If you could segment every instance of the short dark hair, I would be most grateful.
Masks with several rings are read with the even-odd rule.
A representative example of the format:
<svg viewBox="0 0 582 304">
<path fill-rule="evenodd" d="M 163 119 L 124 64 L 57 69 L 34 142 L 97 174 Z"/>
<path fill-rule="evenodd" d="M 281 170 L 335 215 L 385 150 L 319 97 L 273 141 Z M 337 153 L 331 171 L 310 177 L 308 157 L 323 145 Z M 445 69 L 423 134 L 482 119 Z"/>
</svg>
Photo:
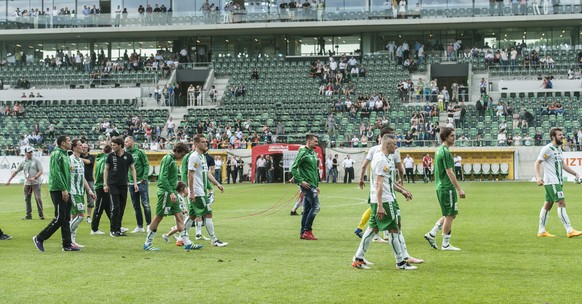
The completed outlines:
<svg viewBox="0 0 582 304">
<path fill-rule="evenodd" d="M 307 134 L 306 137 L 306 141 L 312 140 L 313 138 L 317 138 L 317 136 L 313 134 Z"/>
<path fill-rule="evenodd" d="M 120 145 L 122 147 L 124 147 L 124 140 L 120 137 L 115 137 L 111 139 L 111 143 L 114 143 Z"/>
<path fill-rule="evenodd" d="M 556 137 L 557 136 L 557 132 L 561 132 L 563 131 L 562 129 L 558 127 L 555 127 L 550 130 L 550 139 L 552 139 L 552 137 Z"/>
<path fill-rule="evenodd" d="M 381 139 L 385 134 L 394 134 L 395 132 L 395 130 L 389 127 L 385 127 L 381 129 L 380 135 Z"/>
<path fill-rule="evenodd" d="M 82 144 L 80 140 L 78 139 L 73 139 L 72 142 L 71 148 L 78 146 L 80 144 Z"/>
<path fill-rule="evenodd" d="M 64 135 L 61 135 L 57 137 L 56 142 L 57 146 L 59 146 L 60 147 L 63 142 L 66 142 L 68 136 Z"/>
<path fill-rule="evenodd" d="M 180 180 L 177 184 L 176 189 L 177 192 L 179 193 L 183 191 L 184 191 L 184 190 L 187 186 L 187 184 L 181 181 Z"/>
<path fill-rule="evenodd" d="M 173 147 L 173 152 L 178 153 L 184 153 L 186 154 L 190 152 L 190 148 L 189 147 L 186 143 L 180 142 Z"/>
<path fill-rule="evenodd" d="M 111 153 L 112 149 L 111 145 L 110 144 L 106 144 L 103 149 L 103 152 L 107 154 Z"/>
<path fill-rule="evenodd" d="M 390 133 L 385 133 L 387 134 L 383 134 L 385 135 L 381 137 L 384 138 L 384 137 L 388 139 L 396 140 L 396 139 L 395 135 Z"/>
<path fill-rule="evenodd" d="M 194 143 L 199 143 L 202 138 L 207 138 L 202 134 L 199 134 L 195 135 L 193 139 Z"/>
<path fill-rule="evenodd" d="M 448 136 L 450 136 L 451 133 L 455 131 L 453 128 L 447 127 L 445 127 L 441 130 L 440 135 L 440 140 L 444 142 Z"/>
</svg>

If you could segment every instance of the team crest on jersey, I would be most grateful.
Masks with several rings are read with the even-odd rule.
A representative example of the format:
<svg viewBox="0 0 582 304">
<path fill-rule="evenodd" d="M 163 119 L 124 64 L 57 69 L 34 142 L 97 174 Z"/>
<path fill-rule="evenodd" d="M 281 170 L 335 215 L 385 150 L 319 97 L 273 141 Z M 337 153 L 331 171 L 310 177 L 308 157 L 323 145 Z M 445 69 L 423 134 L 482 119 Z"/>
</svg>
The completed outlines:
<svg viewBox="0 0 582 304">
<path fill-rule="evenodd" d="M 123 160 L 127 160 L 127 157 L 126 156 L 122 157 L 125 159 Z"/>
<path fill-rule="evenodd" d="M 199 164 L 198 163 L 194 163 L 194 167 L 197 168 L 199 167 Z"/>
<path fill-rule="evenodd" d="M 389 172 L 389 170 L 390 172 L 389 167 L 385 166 L 383 169 L 384 172 Z"/>
<path fill-rule="evenodd" d="M 544 154 L 543 157 L 545 159 L 546 159 L 550 156 L 548 154 Z"/>
</svg>

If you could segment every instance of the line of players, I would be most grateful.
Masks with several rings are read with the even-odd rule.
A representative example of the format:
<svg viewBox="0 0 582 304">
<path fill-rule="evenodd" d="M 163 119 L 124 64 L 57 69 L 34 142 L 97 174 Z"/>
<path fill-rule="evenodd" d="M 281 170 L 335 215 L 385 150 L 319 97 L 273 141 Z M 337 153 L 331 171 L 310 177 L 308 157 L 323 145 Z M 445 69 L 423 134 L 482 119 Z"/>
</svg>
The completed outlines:
<svg viewBox="0 0 582 304">
<path fill-rule="evenodd" d="M 412 199 L 412 194 L 396 182 L 396 171 L 402 180 L 403 171 L 393 129 L 385 128 L 381 132 L 381 144 L 371 148 L 362 166 L 362 172 L 360 178 L 360 188 L 364 188 L 364 176 L 368 163 L 372 164 L 369 201 L 370 207 L 364 213 L 355 233 L 362 239 L 353 260 L 352 267 L 359 269 L 369 269 L 372 263 L 363 258 L 370 245 L 373 237 L 380 231 L 389 231 L 388 238 L 397 263 L 397 269 L 410 270 L 417 269 L 413 264 L 418 264 L 424 261 L 412 257 L 408 254 L 405 241 L 402 235 L 400 212 L 394 191 L 402 193 L 407 200 Z M 580 236 L 582 232 L 573 229 L 566 211 L 562 172 L 565 171 L 575 176 L 576 183 L 580 182 L 580 176 L 566 164 L 562 155 L 562 148 L 564 137 L 561 128 L 552 128 L 550 132 L 551 143 L 543 147 L 534 165 L 536 175 L 537 185 L 545 187 L 546 196 L 540 214 L 538 237 L 556 237 L 545 230 L 549 212 L 555 202 L 558 206 L 558 216 L 565 227 L 568 238 Z M 454 170 L 454 160 L 449 150 L 455 141 L 455 131 L 451 128 L 444 128 L 439 135 L 443 144 L 435 152 L 435 177 L 437 197 L 442 211 L 442 215 L 431 230 L 423 236 L 433 249 L 438 249 L 435 240 L 437 232 L 442 229 L 442 242 L 441 251 L 457 251 L 462 250 L 450 244 L 452 223 L 458 213 L 457 194 L 461 198 L 465 198 L 465 194 L 457 180 Z M 539 167 L 544 164 L 544 177 L 541 176 Z M 363 233 L 364 227 L 369 220 L 369 228 Z"/>
<path fill-rule="evenodd" d="M 121 229 L 122 208 L 124 210 L 128 186 L 128 171 L 131 175 L 130 181 L 134 186 L 129 188 L 137 193 L 139 189 L 132 154 L 124 151 L 124 140 L 120 138 L 113 138 L 110 145 L 104 146 L 103 153 L 96 156 L 95 171 L 95 194 L 85 178 L 84 164 L 80 157 L 83 150 L 81 141 L 64 135 L 57 138 L 57 147 L 50 156 L 49 189 L 55 209 L 55 218 L 40 233 L 33 237 L 34 244 L 40 251 L 44 251 L 44 241 L 48 239 L 60 228 L 62 233 L 63 251 L 79 251 L 85 246 L 78 244 L 76 239 L 77 229 L 84 219 L 84 200 L 85 190 L 96 203 L 93 215 L 91 234 L 105 234 L 97 229 L 104 211 L 111 221 L 111 237 L 126 236 Z M 172 152 L 162 158 L 158 180 L 158 202 L 155 215 L 148 227 L 143 249 L 150 251 L 160 250 L 152 245 L 159 224 L 165 216 L 173 215 L 177 223 L 168 234 L 180 232 L 180 237 L 177 244 L 183 244 L 186 250 L 199 249 L 204 246 L 191 243 L 188 232 L 191 226 L 195 223 L 197 240 L 211 240 L 212 246 L 223 247 L 229 243 L 219 241 L 215 234 L 211 206 L 214 199 L 213 189 L 210 183 L 214 184 L 220 191 L 225 190 L 214 178 L 212 174 L 208 174 L 209 166 L 208 160 L 214 161 L 208 154 L 208 142 L 205 136 L 195 136 L 192 152 L 187 144 L 179 143 L 174 146 Z M 183 159 L 181 180 L 188 182 L 177 182 L 180 177 L 176 162 Z M 201 231 L 204 224 L 209 234 L 210 239 L 203 236 Z M 163 234 L 164 241 L 169 241 L 168 236 Z M 181 216 L 187 214 L 186 220 Z M 72 154 L 68 155 L 70 149 Z"/>
</svg>

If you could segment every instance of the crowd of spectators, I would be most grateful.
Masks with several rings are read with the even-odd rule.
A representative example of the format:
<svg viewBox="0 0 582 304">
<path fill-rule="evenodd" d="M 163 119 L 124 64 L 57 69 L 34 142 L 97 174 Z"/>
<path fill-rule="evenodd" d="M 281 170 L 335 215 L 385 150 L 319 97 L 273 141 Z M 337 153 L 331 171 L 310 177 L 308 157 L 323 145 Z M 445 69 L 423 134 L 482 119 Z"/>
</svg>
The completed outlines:
<svg viewBox="0 0 582 304">
<path fill-rule="evenodd" d="M 318 59 L 311 64 L 309 76 L 319 80 L 319 94 L 328 96 L 339 95 L 344 95 L 348 96 L 355 93 L 356 89 L 353 80 L 360 78 L 365 78 L 367 73 L 367 68 L 361 64 L 352 56 L 348 59 L 345 53 L 338 60 L 334 56 L 330 56 L 327 62 L 323 62 Z"/>
<path fill-rule="evenodd" d="M 410 72 L 413 72 L 417 70 L 419 65 L 425 64 L 425 59 L 426 55 L 425 48 L 424 44 L 416 41 L 414 46 L 411 48 L 408 42 L 405 39 L 400 45 L 396 45 L 395 41 L 390 41 L 385 47 L 389 57 L 390 61 L 394 62 Z"/>
<path fill-rule="evenodd" d="M 19 117 L 24 116 L 25 112 L 25 108 L 23 104 L 16 102 L 11 108 L 10 105 L 5 105 L 0 113 L 0 116 L 15 116 Z"/>
</svg>

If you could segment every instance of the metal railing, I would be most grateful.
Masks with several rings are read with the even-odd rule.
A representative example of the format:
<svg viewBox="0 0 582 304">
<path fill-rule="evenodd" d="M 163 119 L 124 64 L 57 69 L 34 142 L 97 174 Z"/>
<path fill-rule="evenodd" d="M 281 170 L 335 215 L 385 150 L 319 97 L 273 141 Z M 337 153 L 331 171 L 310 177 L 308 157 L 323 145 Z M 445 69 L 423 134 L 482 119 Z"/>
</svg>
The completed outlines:
<svg viewBox="0 0 582 304">
<path fill-rule="evenodd" d="M 452 0 L 434 4 L 409 5 L 405 8 L 372 6 L 368 7 L 358 6 L 317 9 L 316 7 L 291 9 L 281 9 L 277 7 L 266 5 L 260 5 L 250 6 L 243 10 L 205 12 L 201 11 L 189 11 L 143 14 L 109 14 L 87 15 L 79 14 L 51 16 L 47 15 L 33 16 L 10 16 L 0 17 L 0 29 L 17 29 L 32 28 L 37 29 L 50 28 L 117 27 L 167 26 L 267 22 L 302 22 L 307 21 L 318 22 L 352 20 L 393 19 L 400 19 L 419 18 L 423 19 L 438 18 L 463 18 L 472 17 L 537 15 L 558 14 L 580 14 L 582 7 L 579 2 L 571 0 L 562 1 L 561 5 L 539 6 L 536 11 L 529 0 L 525 6 L 504 5 L 502 1 L 491 7 L 486 3 L 471 1 L 460 3 Z"/>
</svg>

